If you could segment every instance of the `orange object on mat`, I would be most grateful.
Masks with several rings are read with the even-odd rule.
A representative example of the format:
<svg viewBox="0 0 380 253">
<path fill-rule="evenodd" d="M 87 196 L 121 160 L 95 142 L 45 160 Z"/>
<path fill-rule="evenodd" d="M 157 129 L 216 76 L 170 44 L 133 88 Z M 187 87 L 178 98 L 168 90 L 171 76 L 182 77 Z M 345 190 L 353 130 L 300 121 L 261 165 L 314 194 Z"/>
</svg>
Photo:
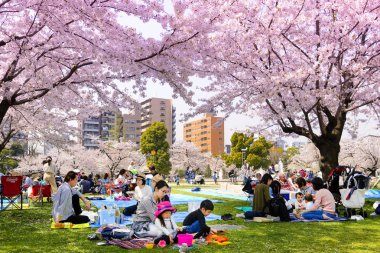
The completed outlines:
<svg viewBox="0 0 380 253">
<path fill-rule="evenodd" d="M 209 235 L 206 237 L 206 241 L 208 244 L 212 244 L 225 245 L 230 244 L 228 237 L 219 235 L 215 235 L 215 234 L 213 235 Z"/>
</svg>

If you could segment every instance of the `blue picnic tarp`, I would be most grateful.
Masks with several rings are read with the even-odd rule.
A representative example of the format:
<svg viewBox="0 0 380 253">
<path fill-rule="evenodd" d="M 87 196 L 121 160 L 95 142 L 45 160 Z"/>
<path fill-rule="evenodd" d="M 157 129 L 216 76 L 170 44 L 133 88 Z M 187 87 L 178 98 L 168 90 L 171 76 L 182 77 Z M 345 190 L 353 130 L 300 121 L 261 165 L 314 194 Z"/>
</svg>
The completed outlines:
<svg viewBox="0 0 380 253">
<path fill-rule="evenodd" d="M 176 212 L 172 214 L 173 217 L 175 222 L 178 223 L 182 223 L 185 218 L 189 213 L 187 212 Z M 214 214 L 211 213 L 211 214 L 205 217 L 206 221 L 208 221 L 221 220 L 221 216 Z M 118 225 L 125 225 L 123 226 L 130 225 L 134 222 L 131 221 L 133 220 L 132 216 L 124 216 L 124 219 L 122 223 Z M 93 228 L 100 227 L 100 225 L 98 224 L 91 224 L 92 229 Z"/>
<path fill-rule="evenodd" d="M 243 192 L 240 194 L 229 194 L 226 190 L 218 189 L 209 189 L 201 188 L 200 191 L 195 191 L 197 192 L 192 191 L 192 189 L 181 189 L 181 191 L 191 192 L 195 194 L 201 194 L 218 197 L 225 198 L 241 200 L 247 200 L 247 196 L 245 196 Z"/>
<path fill-rule="evenodd" d="M 136 205 L 137 201 L 136 200 L 122 201 L 115 201 L 114 199 L 108 198 L 105 200 L 91 200 L 92 203 L 98 208 L 99 208 L 106 205 L 107 206 L 112 206 L 115 204 L 120 208 L 124 208 L 129 206 Z M 183 194 L 171 194 L 170 197 L 170 202 L 174 205 L 182 204 L 186 204 L 189 202 L 200 202 L 206 199 L 205 197 L 196 196 L 192 196 Z M 215 203 L 218 202 L 223 202 L 220 200 L 210 200 Z"/>
</svg>

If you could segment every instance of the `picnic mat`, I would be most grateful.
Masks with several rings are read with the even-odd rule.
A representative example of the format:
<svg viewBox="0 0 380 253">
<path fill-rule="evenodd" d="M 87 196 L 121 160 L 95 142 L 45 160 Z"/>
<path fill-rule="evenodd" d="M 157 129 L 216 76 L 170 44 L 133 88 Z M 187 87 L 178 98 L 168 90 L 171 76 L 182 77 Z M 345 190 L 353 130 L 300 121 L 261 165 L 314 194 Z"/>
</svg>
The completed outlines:
<svg viewBox="0 0 380 253">
<path fill-rule="evenodd" d="M 136 200 L 122 201 L 116 201 L 112 199 L 107 198 L 106 200 L 90 200 L 92 204 L 96 206 L 97 208 L 101 208 L 103 206 L 112 206 L 116 204 L 118 208 L 123 208 L 135 205 L 137 204 L 137 202 Z"/>
<path fill-rule="evenodd" d="M 370 189 L 366 191 L 365 194 L 365 198 L 374 199 L 376 198 L 380 199 L 380 190 L 374 189 Z"/>
<path fill-rule="evenodd" d="M 77 229 L 90 228 L 90 224 L 89 223 L 77 224 L 73 224 L 69 222 L 62 223 L 58 223 L 52 222 L 51 224 L 51 228 L 54 229 Z"/>
<path fill-rule="evenodd" d="M 213 196 L 218 197 L 227 198 L 241 200 L 247 200 L 247 196 L 242 193 L 244 192 L 235 194 L 226 193 L 226 190 L 218 189 L 205 189 L 201 188 L 200 191 L 193 192 L 192 189 L 181 189 L 180 191 L 192 192 L 193 193 L 197 194 L 201 194 Z"/>
<path fill-rule="evenodd" d="M 208 198 L 199 196 L 194 196 L 183 194 L 171 194 L 170 197 L 170 201 L 172 205 L 185 204 L 186 204 L 189 202 L 200 202 Z M 222 200 L 210 200 L 214 203 L 218 203 L 223 202 Z"/>
<path fill-rule="evenodd" d="M 175 222 L 178 223 L 182 223 L 185 218 L 189 213 L 187 212 L 174 212 L 172 216 Z M 125 226 L 130 225 L 133 223 L 133 219 L 132 216 L 125 216 L 125 217 L 122 223 L 117 225 Z M 221 216 L 214 214 L 211 213 L 211 214 L 204 218 L 208 221 L 221 220 Z M 100 224 L 90 224 L 91 228 L 96 228 L 100 227 Z"/>
<path fill-rule="evenodd" d="M 235 207 L 235 208 L 244 212 L 251 211 L 252 211 L 252 206 L 243 206 L 241 207 Z"/>
<path fill-rule="evenodd" d="M 112 206 L 115 204 L 120 208 L 130 207 L 128 206 L 136 205 L 137 201 L 136 200 L 122 201 L 116 201 L 113 199 L 108 198 L 104 200 L 91 200 L 92 204 L 93 204 L 98 208 L 99 208 L 106 205 L 107 206 Z M 174 205 L 182 204 L 186 204 L 189 202 L 200 202 L 208 198 L 202 197 L 193 196 L 182 194 L 171 194 L 170 197 L 170 202 Z M 224 202 L 220 200 L 210 200 L 215 203 L 220 202 Z"/>
<path fill-rule="evenodd" d="M 113 240 L 108 240 L 108 242 L 109 244 L 119 246 L 126 249 L 134 249 L 145 248 L 145 244 L 150 241 L 148 240 L 150 239 L 135 239 L 127 240 L 111 239 Z"/>
</svg>

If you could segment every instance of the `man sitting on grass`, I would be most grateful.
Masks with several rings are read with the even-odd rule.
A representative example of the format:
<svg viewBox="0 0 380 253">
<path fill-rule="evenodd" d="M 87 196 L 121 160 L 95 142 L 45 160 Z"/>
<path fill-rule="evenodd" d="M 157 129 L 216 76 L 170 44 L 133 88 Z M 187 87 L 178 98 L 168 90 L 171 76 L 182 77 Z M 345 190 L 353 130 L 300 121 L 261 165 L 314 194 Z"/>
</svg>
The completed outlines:
<svg viewBox="0 0 380 253">
<path fill-rule="evenodd" d="M 78 191 L 74 187 L 78 184 L 78 179 L 77 174 L 73 171 L 69 171 L 66 175 L 63 184 L 59 188 L 57 192 L 53 198 L 53 209 L 52 213 L 54 221 L 58 223 L 70 222 L 74 224 L 78 224 L 90 222 L 88 216 L 80 215 L 82 212 L 79 202 L 79 198 L 83 201 L 87 210 L 89 210 L 91 206 L 90 202 Z"/>
<path fill-rule="evenodd" d="M 209 215 L 210 215 L 214 208 L 214 207 L 213 203 L 209 200 L 205 200 L 200 203 L 200 208 L 194 211 L 187 215 L 183 222 L 183 225 L 186 226 L 185 229 L 186 233 L 198 233 L 193 237 L 195 238 L 204 237 L 208 235 L 209 234 L 215 234 L 216 230 L 211 229 L 210 227 L 206 225 L 206 222 L 205 217 Z"/>
</svg>

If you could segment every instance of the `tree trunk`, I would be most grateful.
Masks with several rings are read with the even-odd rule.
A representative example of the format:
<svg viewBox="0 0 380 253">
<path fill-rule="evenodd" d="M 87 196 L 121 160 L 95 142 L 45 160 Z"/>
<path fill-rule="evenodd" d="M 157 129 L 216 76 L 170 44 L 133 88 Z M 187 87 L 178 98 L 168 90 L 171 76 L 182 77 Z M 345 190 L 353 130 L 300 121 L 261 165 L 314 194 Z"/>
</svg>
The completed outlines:
<svg viewBox="0 0 380 253">
<path fill-rule="evenodd" d="M 340 149 L 340 145 L 338 140 L 326 138 L 327 137 L 323 137 L 317 142 L 319 143 L 314 143 L 319 150 L 321 156 L 320 160 L 321 166 L 320 170 L 321 170 L 323 177 L 324 182 L 327 178 L 332 169 L 336 168 L 339 164 L 338 160 Z"/>
</svg>

